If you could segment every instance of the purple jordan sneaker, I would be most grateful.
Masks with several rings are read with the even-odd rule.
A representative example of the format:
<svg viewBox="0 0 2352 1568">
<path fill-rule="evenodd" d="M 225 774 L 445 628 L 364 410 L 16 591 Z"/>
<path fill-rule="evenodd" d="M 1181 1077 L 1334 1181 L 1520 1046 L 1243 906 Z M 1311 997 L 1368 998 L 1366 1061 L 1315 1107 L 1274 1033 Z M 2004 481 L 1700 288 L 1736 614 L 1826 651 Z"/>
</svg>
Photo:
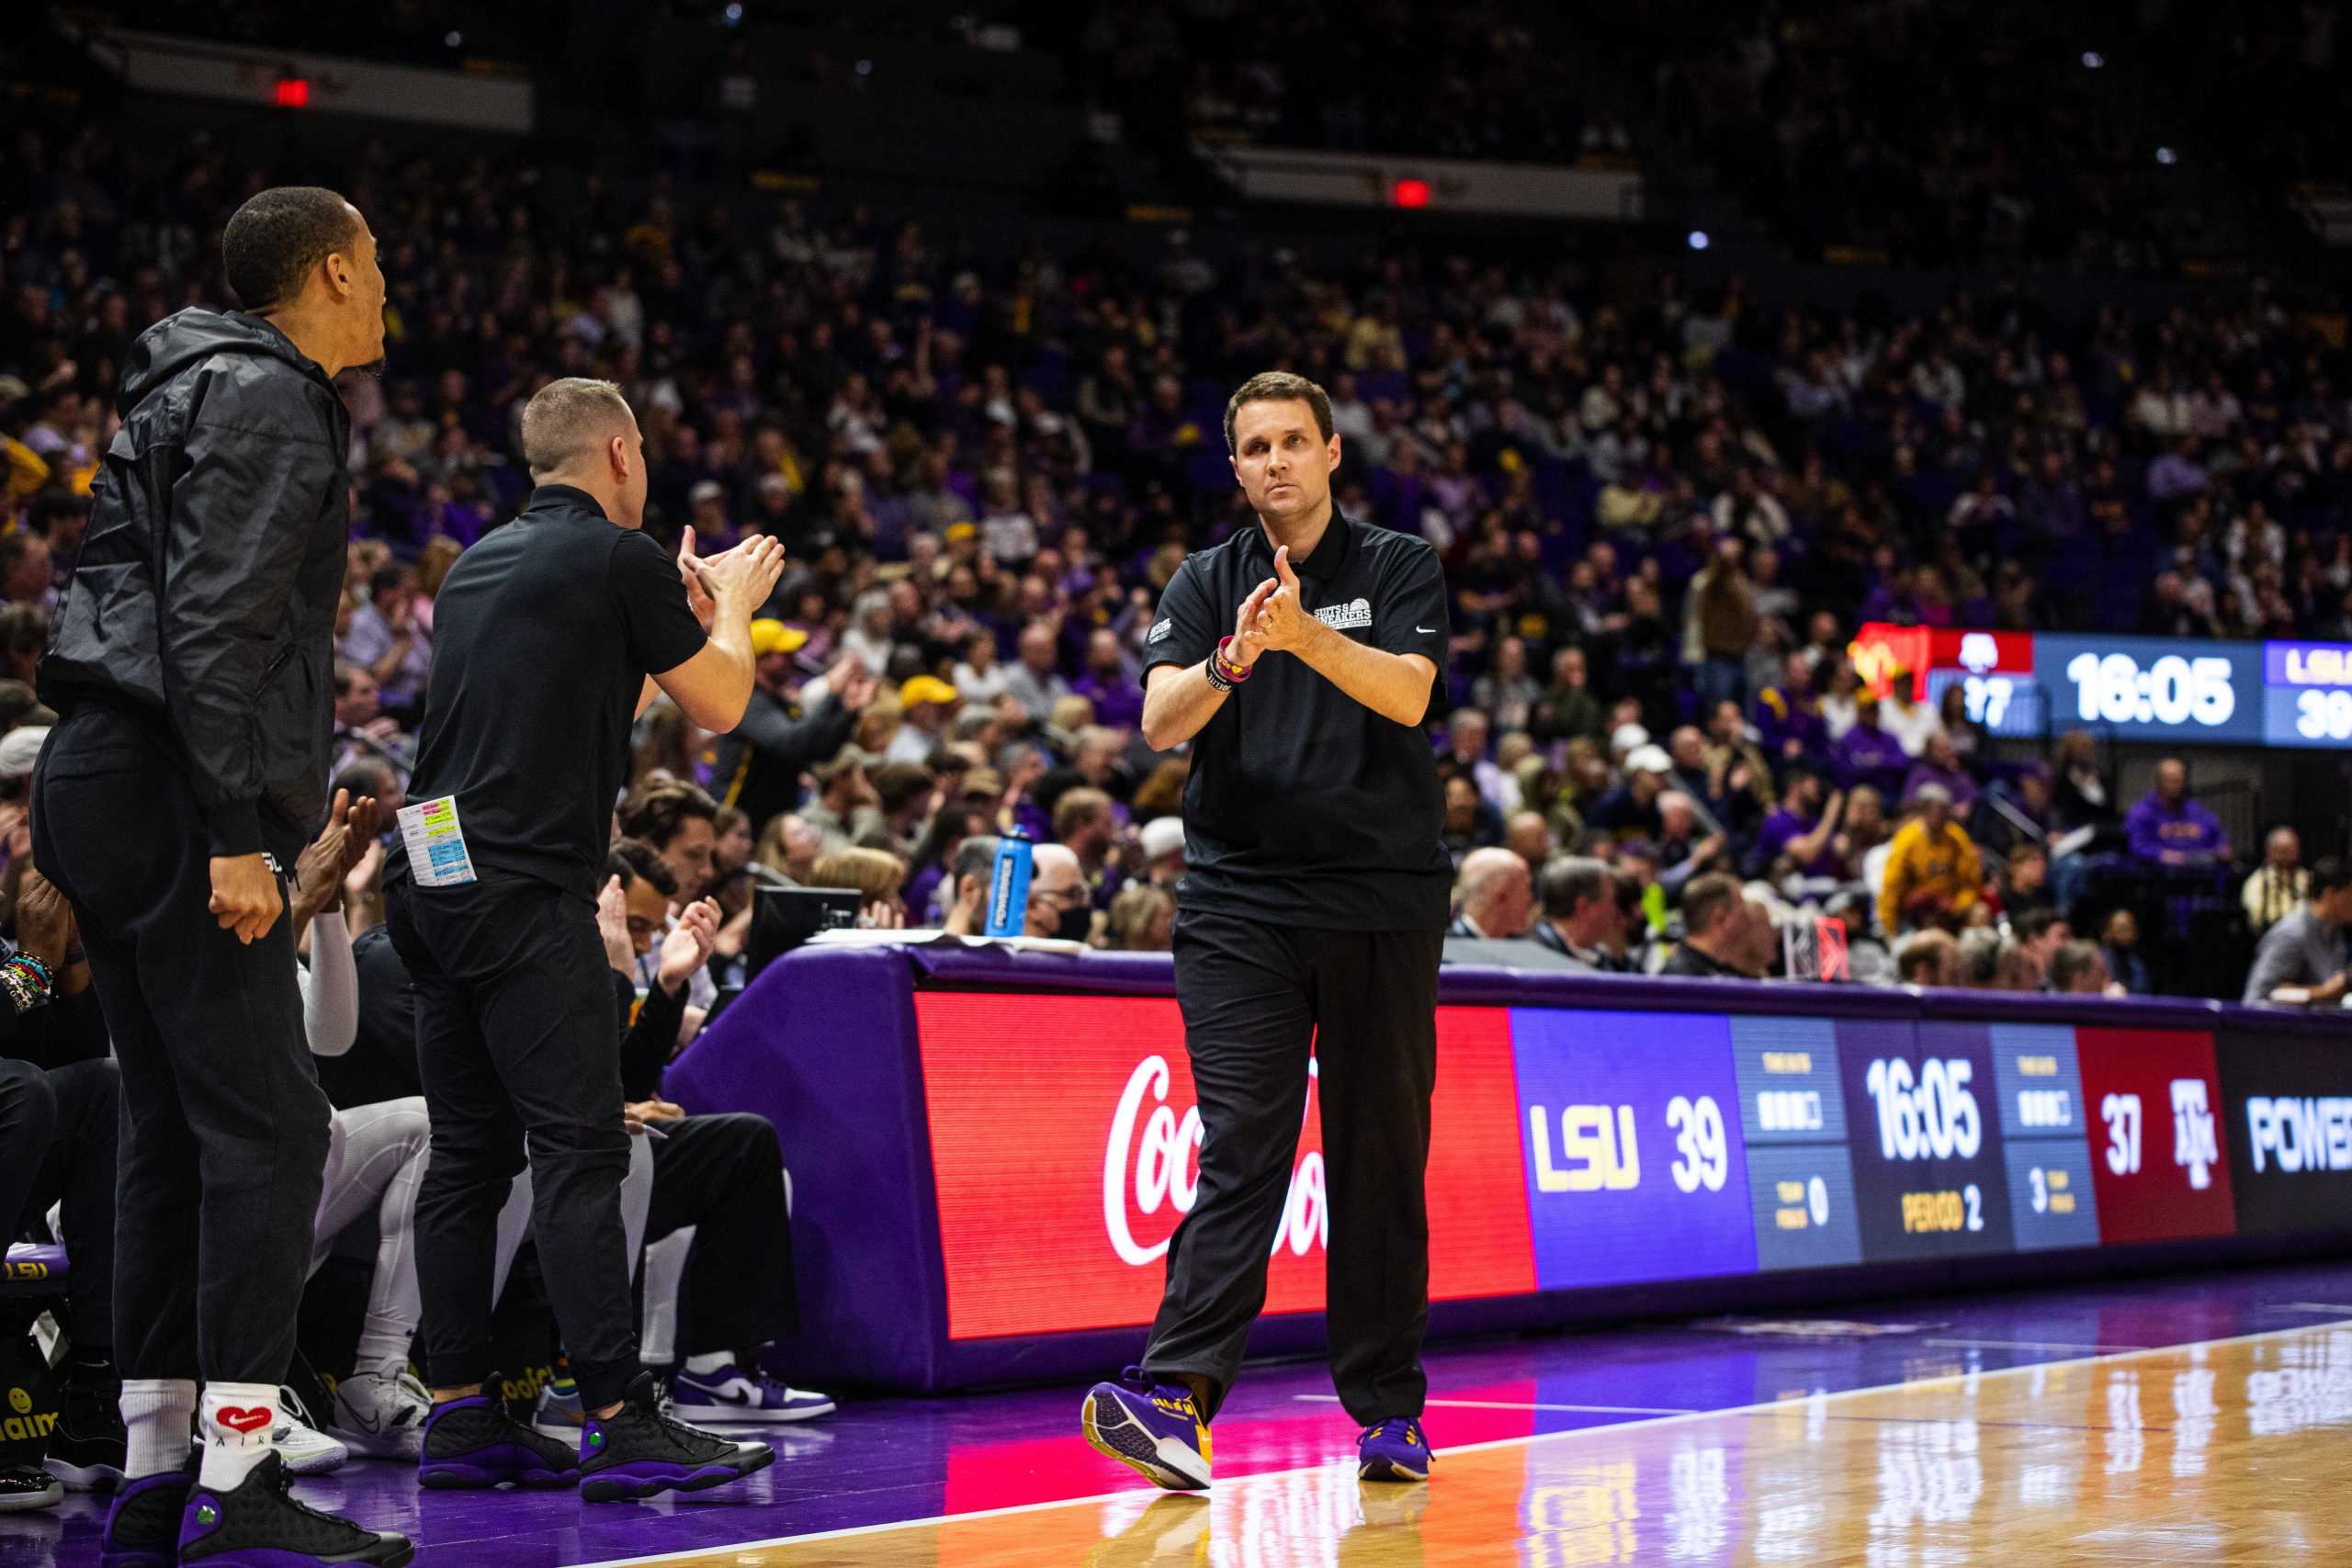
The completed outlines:
<svg viewBox="0 0 2352 1568">
<path fill-rule="evenodd" d="M 581 1449 L 581 1494 L 587 1501 L 616 1501 L 649 1497 L 666 1491 L 695 1492 L 739 1480 L 772 1465 L 775 1452 L 764 1442 L 735 1442 L 669 1416 L 652 1376 L 641 1372 L 630 1384 L 621 1407 L 609 1416 L 586 1416 Z"/>
<path fill-rule="evenodd" d="M 196 1479 L 192 1470 L 153 1474 L 124 1483 L 117 1491 L 102 1535 L 100 1561 L 103 1568 L 175 1568 L 186 1498 Z"/>
<path fill-rule="evenodd" d="M 311 1568 L 324 1564 L 368 1564 L 375 1568 L 404 1568 L 415 1556 L 413 1543 L 398 1533 L 374 1531 L 302 1504 L 289 1495 L 293 1476 L 274 1449 L 233 1488 L 209 1487 L 199 1480 L 187 1492 L 178 1535 L 178 1562 L 186 1568 L 218 1562 L 223 1568 Z"/>
<path fill-rule="evenodd" d="M 1365 1429 L 1359 1437 L 1360 1475 L 1361 1480 L 1417 1483 L 1427 1480 L 1433 1457 L 1419 1418 L 1393 1418 Z"/>
<path fill-rule="evenodd" d="M 1182 1385 L 1153 1383 L 1139 1368 L 1130 1367 L 1118 1382 L 1098 1382 L 1083 1396 L 1080 1425 L 1087 1441 L 1099 1451 L 1127 1465 L 1167 1490 L 1177 1491 L 1205 1490 L 1211 1480 L 1211 1441 L 1207 1424 L 1201 1419 L 1192 1393 Z"/>
<path fill-rule="evenodd" d="M 502 1406 L 482 1394 L 436 1404 L 426 1420 L 421 1439 L 418 1472 L 420 1485 L 429 1489 L 486 1489 L 510 1483 L 524 1488 L 564 1488 L 577 1483 L 581 1464 L 571 1448 L 511 1418 Z"/>
<path fill-rule="evenodd" d="M 754 1368 L 748 1372 L 734 1363 L 713 1373 L 701 1375 L 682 1368 L 671 1383 L 672 1403 L 678 1416 L 695 1421 L 738 1423 L 787 1423 L 808 1420 L 832 1413 L 835 1402 L 823 1393 L 789 1387 Z"/>
</svg>

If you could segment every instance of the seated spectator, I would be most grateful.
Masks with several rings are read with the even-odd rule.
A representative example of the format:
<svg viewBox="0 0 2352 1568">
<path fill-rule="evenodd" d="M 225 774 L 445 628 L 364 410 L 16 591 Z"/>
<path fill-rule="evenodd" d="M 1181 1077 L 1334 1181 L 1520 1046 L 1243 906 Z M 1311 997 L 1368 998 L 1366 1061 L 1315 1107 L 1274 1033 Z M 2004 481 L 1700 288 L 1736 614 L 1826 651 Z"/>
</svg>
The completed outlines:
<svg viewBox="0 0 2352 1568">
<path fill-rule="evenodd" d="M 420 713 L 432 658 L 430 626 L 416 613 L 422 601 L 411 568 L 392 563 L 378 570 L 370 580 L 370 598 L 355 612 L 350 626 L 338 639 L 336 653 L 341 660 L 367 671 L 379 684 L 382 707 L 407 722 Z"/>
<path fill-rule="evenodd" d="M 1980 856 L 1972 840 L 1952 818 L 1950 795 L 1937 784 L 1924 785 L 1917 797 L 1918 815 L 1894 835 L 1880 895 L 1880 921 L 1890 936 L 1927 924 L 1949 924 L 1962 919 L 1978 900 L 1984 883 Z"/>
<path fill-rule="evenodd" d="M 1753 979 L 1762 977 L 1763 966 L 1755 961 L 1752 909 L 1739 884 L 1731 875 L 1710 874 L 1694 878 L 1684 890 L 1682 911 L 1686 934 L 1658 973 L 1673 976 Z"/>
<path fill-rule="evenodd" d="M 1702 823 L 1695 801 L 1684 791 L 1669 790 L 1660 794 L 1658 804 L 1661 829 L 1655 847 L 1659 860 L 1658 883 L 1671 901 L 1690 879 L 1711 871 L 1729 871 L 1731 863 L 1729 840 L 1722 831 L 1707 831 Z"/>
<path fill-rule="evenodd" d="M 2258 935 L 2300 906 L 2308 896 L 2309 874 L 2301 864 L 2300 837 L 2292 827 L 2278 827 L 2266 838 L 2264 863 L 2249 875 L 2243 887 L 2241 900 L 2252 931 Z"/>
<path fill-rule="evenodd" d="M 1167 890 L 1146 882 L 1128 883 L 1112 901 L 1104 927 L 1102 945 L 1108 950 L 1132 952 L 1167 952 L 1172 949 L 1172 931 L 1176 910 L 1175 899 Z"/>
<path fill-rule="evenodd" d="M 878 795 L 867 772 L 872 757 L 855 747 L 845 747 L 831 760 L 818 770 L 818 797 L 797 813 L 798 818 L 820 833 L 822 852 L 832 853 L 887 831 Z"/>
<path fill-rule="evenodd" d="M 1879 720 L 1882 728 L 1897 740 L 1907 757 L 1917 758 L 1924 754 L 1928 739 L 1942 732 L 1942 722 L 1934 705 L 1913 700 L 1913 679 L 1909 672 L 1899 669 L 1893 672 L 1888 694 L 1880 705 Z"/>
<path fill-rule="evenodd" d="M 2009 937 L 2022 947 L 2046 976 L 2058 949 L 2075 938 L 2070 924 L 2053 909 L 2045 906 L 2030 909 L 2011 919 L 2007 926 Z"/>
<path fill-rule="evenodd" d="M 1738 704 L 1727 701 L 1717 704 L 1709 723 L 1704 751 L 1709 793 L 1706 798 L 1709 808 L 1736 838 L 1744 840 L 1775 805 L 1772 767 L 1750 731 Z"/>
<path fill-rule="evenodd" d="M 2042 962 L 2029 946 L 2014 940 L 2003 940 L 1997 942 L 1989 985 L 1990 989 L 2025 993 L 2037 993 L 2046 989 L 2047 976 Z"/>
<path fill-rule="evenodd" d="M 1828 750 L 1832 740 L 1813 685 L 1813 667 L 1804 651 L 1788 654 L 1781 680 L 1758 692 L 1752 710 L 1762 750 L 1784 761 L 1822 755 Z"/>
<path fill-rule="evenodd" d="M 939 906 L 933 916 L 940 929 L 957 936 L 986 935 L 988 898 L 1001 838 L 993 834 L 977 833 L 967 837 L 957 847 L 948 863 L 948 875 L 938 885 Z"/>
<path fill-rule="evenodd" d="M 903 682 L 898 694 L 904 721 L 885 752 L 886 761 L 923 764 L 943 741 L 963 701 L 956 687 L 933 675 L 918 675 Z"/>
<path fill-rule="evenodd" d="M 1855 721 L 1834 745 L 1833 753 L 1839 781 L 1849 790 L 1865 784 L 1881 791 L 1882 795 L 1900 799 L 1903 782 L 1911 760 L 1901 741 L 1881 726 L 1882 704 L 1866 694 L 1857 703 Z"/>
<path fill-rule="evenodd" d="M 2001 874 L 1985 895 L 1993 913 L 2015 919 L 2032 910 L 2052 908 L 2053 901 L 2048 884 L 2049 863 L 2047 852 L 2039 844 L 2020 843 L 2011 852 Z"/>
<path fill-rule="evenodd" d="M 2096 743 L 2088 731 L 2075 728 L 2061 736 L 2053 760 L 2053 807 L 2059 827 L 2068 829 L 2116 821 L 2118 815 L 2106 780 L 2098 764 Z"/>
<path fill-rule="evenodd" d="M 1090 700 L 1097 724 L 1117 729 L 1139 729 L 1143 706 L 1143 689 L 1123 649 L 1117 633 L 1102 626 L 1089 635 L 1085 667 L 1069 689 Z"/>
<path fill-rule="evenodd" d="M 2104 995 L 2109 990 L 2110 979 L 2102 950 L 2088 941 L 2069 941 L 2057 945 L 2046 966 L 2046 988 L 2061 994 Z"/>
<path fill-rule="evenodd" d="M 1905 778 L 1903 798 L 1907 804 L 1925 784 L 1939 784 L 1950 796 L 1955 816 L 1965 818 L 1976 803 L 1977 790 L 1975 780 L 1962 764 L 1949 735 L 1939 729 L 1928 737 L 1918 760 L 1912 764 Z"/>
<path fill-rule="evenodd" d="M 401 730 L 398 720 L 381 711 L 379 685 L 368 670 L 339 660 L 334 668 L 334 725 L 337 749 L 329 772 L 339 773 L 362 758 L 377 760 L 394 769 L 404 783 L 414 763 L 414 740 Z"/>
<path fill-rule="evenodd" d="M 2109 976 L 2129 995 L 2147 995 L 2152 992 L 2147 964 L 2137 949 L 2139 935 L 2136 916 L 2129 908 L 2113 909 L 2102 927 L 2101 943 Z"/>
<path fill-rule="evenodd" d="M 956 665 L 953 673 L 955 686 L 967 704 L 991 705 L 1010 692 L 1012 670 L 998 660 L 994 633 L 983 631 L 976 633 L 965 644 L 965 659 Z"/>
<path fill-rule="evenodd" d="M 2352 871 L 2342 862 L 2328 856 L 2310 868 L 2307 902 L 2272 925 L 2258 944 L 2242 996 L 2242 1001 L 2317 1006 L 2336 1004 L 2344 998 L 2347 987 L 2346 927 L 2352 924 Z"/>
<path fill-rule="evenodd" d="M 1032 723 L 1043 724 L 1051 719 L 1056 705 L 1073 694 L 1070 687 L 1056 668 L 1058 653 L 1057 630 L 1051 623 L 1033 620 L 1020 634 L 1018 645 L 1019 663 L 1007 675 L 1005 694 L 1021 705 Z"/>
<path fill-rule="evenodd" d="M 1551 859 L 1555 847 L 1555 837 L 1547 820 L 1539 810 L 1521 809 L 1512 813 L 1505 823 L 1503 847 L 1521 859 L 1530 869 L 1531 876 Z"/>
<path fill-rule="evenodd" d="M 714 879 L 717 820 L 721 807 L 708 794 L 691 783 L 665 783 L 642 788 L 622 804 L 616 818 L 621 836 L 645 843 L 662 858 L 676 884 L 676 896 L 684 903 L 705 897 Z"/>
<path fill-rule="evenodd" d="M 2154 789 L 2126 814 L 2125 830 L 2132 852 L 2141 860 L 2176 866 L 2193 866 L 2226 863 L 2231 853 L 2225 831 L 2212 813 L 2187 795 L 2187 766 L 2177 758 L 2165 758 L 2157 763 Z"/>
<path fill-rule="evenodd" d="M 1068 847 L 1077 855 L 1093 902 L 1107 903 L 1107 895 L 1116 891 L 1117 876 L 1106 869 L 1110 853 L 1117 840 L 1118 828 L 1111 797 L 1101 789 L 1080 786 L 1063 791 L 1052 810 L 1052 841 Z"/>
<path fill-rule="evenodd" d="M 1894 958 L 1897 978 L 1901 984 L 1924 987 L 1956 987 L 1962 984 L 1960 942 L 1949 932 L 1931 926 L 1908 934 L 1896 946 Z"/>
<path fill-rule="evenodd" d="M 1449 937 L 1484 939 L 1514 939 L 1524 935 L 1534 908 L 1528 863 L 1518 854 L 1503 848 L 1483 848 L 1472 851 L 1460 864 L 1454 896 L 1456 916 L 1446 931 Z"/>
<path fill-rule="evenodd" d="M 1185 871 L 1185 838 L 1181 816 L 1165 816 L 1147 820 L 1139 831 L 1139 844 L 1144 864 L 1143 878 L 1157 886 L 1173 890 Z"/>
<path fill-rule="evenodd" d="M 1065 845 L 1041 842 L 1035 850 L 1023 934 L 1035 938 L 1051 938 L 1083 943 L 1092 935 L 1093 916 L 1084 874 L 1077 855 Z"/>
<path fill-rule="evenodd" d="M 903 863 L 910 862 L 915 844 L 933 814 L 937 795 L 937 780 L 931 771 L 919 763 L 885 762 L 874 769 L 871 777 L 882 826 L 879 831 L 862 832 L 856 841 L 864 847 L 886 849 Z"/>
<path fill-rule="evenodd" d="M 1846 802 L 1842 792 L 1830 792 L 1825 805 L 1823 778 L 1810 768 L 1792 765 L 1784 775 L 1780 804 L 1760 827 L 1748 863 L 1752 874 L 1774 882 L 1791 876 L 1844 882 L 1853 875 L 1853 868 L 1838 847 L 1838 825 Z"/>
<path fill-rule="evenodd" d="M 1584 814 L 1586 826 L 1590 830 L 1613 834 L 1634 833 L 1654 840 L 1663 828 L 1657 804 L 1672 773 L 1672 760 L 1662 748 L 1642 742 L 1625 758 L 1623 781 L 1594 803 Z"/>
<path fill-rule="evenodd" d="M 848 740 L 861 711 L 876 695 L 877 682 L 854 657 L 839 660 L 820 682 L 809 682 L 794 696 L 795 655 L 808 635 L 777 620 L 763 619 L 752 623 L 752 645 L 755 657 L 753 689 L 742 718 L 732 732 L 716 740 L 710 778 L 722 804 L 743 811 L 755 825 L 763 825 L 799 804 L 802 773 L 833 757 Z"/>
<path fill-rule="evenodd" d="M 1618 879 L 1604 862 L 1586 856 L 1564 856 L 1546 864 L 1541 879 L 1541 910 L 1532 931 L 1532 939 L 1583 970 L 1597 973 L 1623 973 L 1627 909 L 1621 898 Z"/>
<path fill-rule="evenodd" d="M 1539 694 L 1527 724 L 1534 739 L 1546 744 L 1580 738 L 1600 739 L 1604 715 L 1600 700 L 1590 688 L 1589 660 L 1583 648 L 1573 645 L 1560 649 L 1553 658 L 1551 684 Z"/>
<path fill-rule="evenodd" d="M 1500 844 L 1501 824 L 1498 812 L 1481 795 L 1473 778 L 1468 773 L 1454 773 L 1444 779 L 1444 814 L 1440 839 L 1457 864 L 1475 849 Z"/>
<path fill-rule="evenodd" d="M 813 867 L 814 886 L 854 888 L 860 894 L 859 925 L 864 929 L 899 930 L 906 925 L 906 908 L 902 895 L 906 871 L 904 862 L 895 855 L 878 849 L 854 847 L 822 855 Z"/>
<path fill-rule="evenodd" d="M 774 818 L 762 831 L 754 852 L 754 863 L 776 876 L 784 886 L 810 886 L 815 863 L 822 851 L 823 840 L 821 830 L 797 815 L 786 813 Z"/>
</svg>

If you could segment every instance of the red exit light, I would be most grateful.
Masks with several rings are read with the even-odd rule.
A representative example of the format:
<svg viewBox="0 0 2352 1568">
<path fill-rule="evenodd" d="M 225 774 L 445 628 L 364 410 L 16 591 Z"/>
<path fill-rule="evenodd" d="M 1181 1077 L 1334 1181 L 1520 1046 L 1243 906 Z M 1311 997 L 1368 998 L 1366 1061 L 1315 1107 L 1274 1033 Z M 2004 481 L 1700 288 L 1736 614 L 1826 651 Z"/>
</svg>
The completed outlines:
<svg viewBox="0 0 2352 1568">
<path fill-rule="evenodd" d="M 1431 192 L 1428 181 L 1417 178 L 1400 178 L 1395 182 L 1392 194 L 1396 206 L 1407 209 L 1422 209 L 1429 205 Z"/>
<path fill-rule="evenodd" d="M 275 84 L 274 101 L 277 107 L 293 108 L 308 107 L 311 95 L 311 85 L 307 77 L 282 77 Z"/>
</svg>

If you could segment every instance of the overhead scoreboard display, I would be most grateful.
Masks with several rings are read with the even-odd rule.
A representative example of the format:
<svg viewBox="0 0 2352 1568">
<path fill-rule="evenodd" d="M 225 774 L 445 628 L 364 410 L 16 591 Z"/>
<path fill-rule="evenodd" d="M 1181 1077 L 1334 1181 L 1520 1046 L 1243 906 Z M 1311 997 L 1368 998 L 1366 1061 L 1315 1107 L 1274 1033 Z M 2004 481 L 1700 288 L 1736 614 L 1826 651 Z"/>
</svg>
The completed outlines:
<svg viewBox="0 0 2352 1568">
<path fill-rule="evenodd" d="M 1470 1300 L 1740 1275 L 2291 1232 L 2352 1232 L 2352 1054 L 2336 1042 L 2266 1034 L 1974 1021 L 1453 1006 L 1442 1008 L 1428 1183 L 1433 1300 Z M 951 1339 L 1135 1325 L 1150 1320 L 1174 1227 L 1197 1201 L 1200 1125 L 1175 1002 L 1167 998 L 919 991 L 915 1004 Z M 1310 1087 L 1272 1247 L 1270 1312 L 1319 1310 L 1330 1212 L 1320 1097 Z M 1053 1072 L 1006 1071 L 1043 1039 L 1057 1043 Z"/>
<path fill-rule="evenodd" d="M 1883 693 L 1898 675 L 1910 680 L 1916 699 L 1937 704 L 1955 685 L 1962 691 L 1968 716 L 1996 735 L 2030 739 L 2078 727 L 2152 744 L 2218 744 L 2293 748 L 2334 747 L 2352 742 L 2352 644 L 2276 641 L 2264 643 L 1896 626 L 1875 623 L 1862 626 L 1849 650 L 1867 685 Z"/>
</svg>

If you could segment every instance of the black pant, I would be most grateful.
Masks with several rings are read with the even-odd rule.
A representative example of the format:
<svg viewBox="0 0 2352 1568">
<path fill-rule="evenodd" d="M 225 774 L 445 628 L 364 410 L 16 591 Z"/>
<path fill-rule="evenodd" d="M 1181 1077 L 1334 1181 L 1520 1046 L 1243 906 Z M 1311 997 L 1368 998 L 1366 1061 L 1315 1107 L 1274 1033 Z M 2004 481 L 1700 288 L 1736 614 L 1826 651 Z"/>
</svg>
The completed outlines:
<svg viewBox="0 0 2352 1568">
<path fill-rule="evenodd" d="M 52 1203 L 62 1203 L 62 1228 L 71 1251 L 66 1324 L 77 1352 L 102 1351 L 111 1347 L 118 1124 L 120 1087 L 115 1062 L 102 1058 L 46 1071 L 24 1061 L 0 1060 L 0 1245 L 40 1220 Z"/>
<path fill-rule="evenodd" d="M 1190 1373 L 1211 1381 L 1209 1416 L 1223 1401 L 1239 1368 L 1249 1328 L 1264 1305 L 1271 1251 L 1281 1222 L 1304 1115 L 1310 1043 L 1317 1064 L 1329 1225 L 1326 1309 L 1330 1365 L 1342 1404 L 1360 1424 L 1421 1414 L 1427 1383 L 1418 1358 L 1428 1318 L 1428 1233 L 1424 1190 L 1435 1072 L 1435 1010 L 1442 931 L 1370 931 L 1300 929 L 1188 909 L 1174 928 L 1176 982 L 1204 1127 L 1197 1202 L 1175 1233 L 1168 1254 L 1167 1288 L 1142 1364 L 1161 1382 Z"/>
<path fill-rule="evenodd" d="M 683 1347 L 688 1356 L 724 1350 L 744 1356 L 773 1340 L 797 1333 L 797 1292 L 782 1183 L 782 1161 L 775 1127 L 763 1117 L 747 1112 L 693 1116 L 662 1129 L 669 1136 L 652 1145 L 655 1175 L 647 1233 L 649 1242 L 692 1224 L 696 1230 L 687 1278 Z"/>
<path fill-rule="evenodd" d="M 290 1360 L 327 1146 L 329 1112 L 305 1043 L 291 924 L 282 917 L 261 940 L 243 945 L 212 917 L 207 835 L 179 759 L 141 728 L 106 707 L 86 705 L 63 719 L 46 746 L 32 791 L 35 863 L 72 901 L 119 1066 L 121 1084 L 114 1310 L 124 1376 L 279 1384 Z"/>
<path fill-rule="evenodd" d="M 527 1157 L 534 1179 L 533 1224 L 547 1286 L 583 1399 L 594 1408 L 618 1401 L 639 1369 L 618 1190 L 629 1161 L 619 1073 L 619 1034 L 610 968 L 589 901 L 530 878 L 489 875 L 475 884 L 433 889 L 397 884 L 387 897 L 387 925 L 413 985 L 418 1065 L 432 1124 L 432 1152 L 416 1206 L 418 1269 L 428 1371 L 436 1387 L 481 1383 L 490 1375 L 495 1220 Z"/>
</svg>

